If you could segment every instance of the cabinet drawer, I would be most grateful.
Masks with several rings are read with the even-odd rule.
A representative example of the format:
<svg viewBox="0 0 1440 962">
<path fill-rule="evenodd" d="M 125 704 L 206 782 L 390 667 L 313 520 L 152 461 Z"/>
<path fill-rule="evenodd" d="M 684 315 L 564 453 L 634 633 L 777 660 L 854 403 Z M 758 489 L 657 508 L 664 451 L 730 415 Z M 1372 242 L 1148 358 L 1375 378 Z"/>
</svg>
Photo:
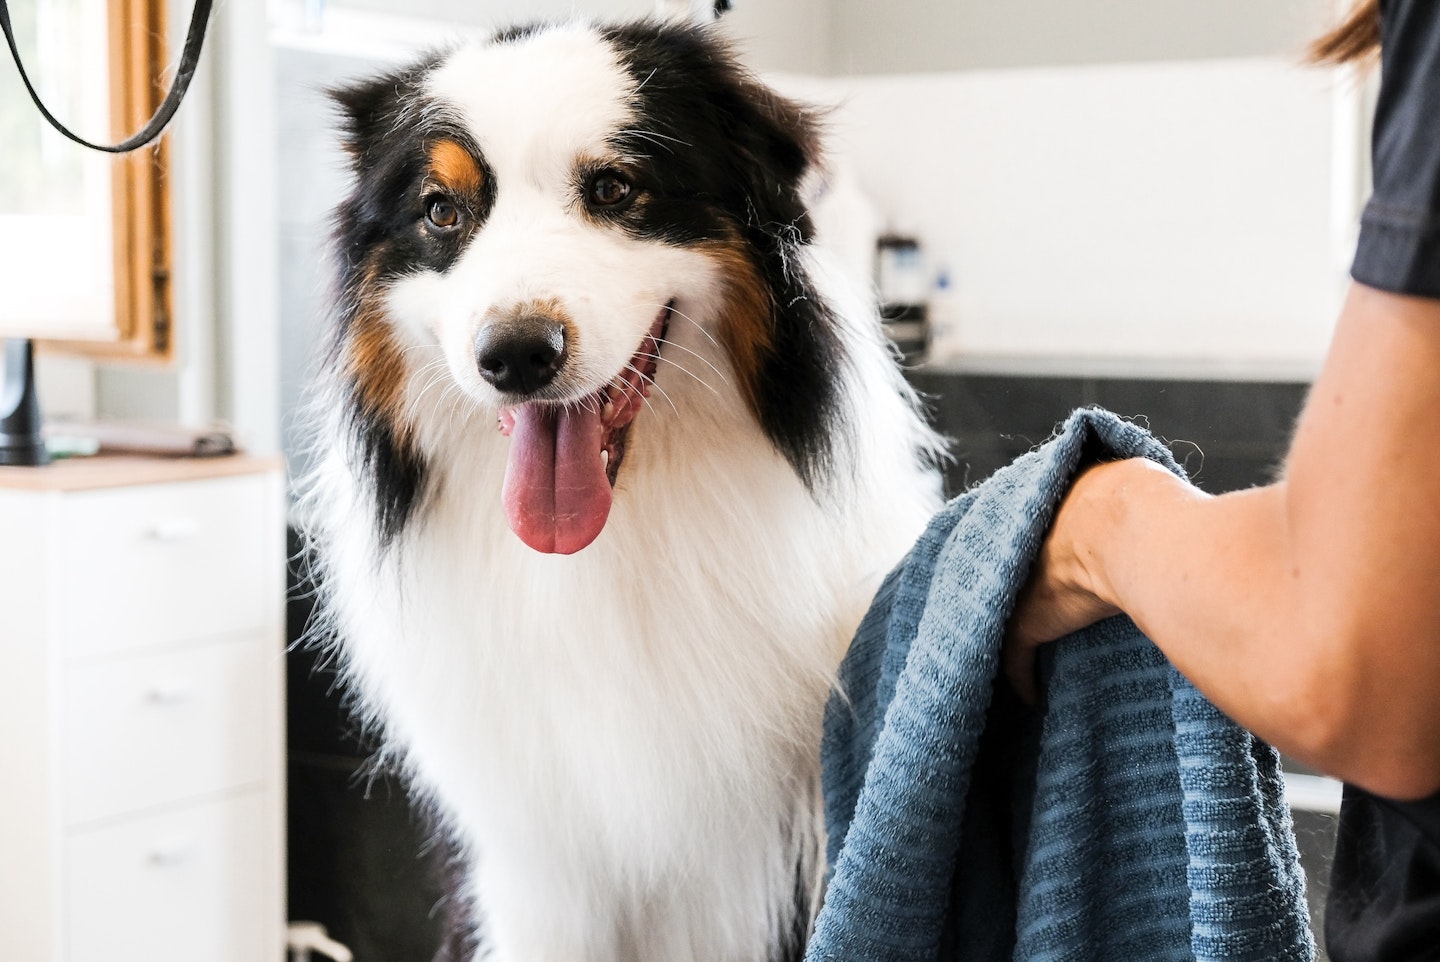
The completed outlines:
<svg viewBox="0 0 1440 962">
<path fill-rule="evenodd" d="M 68 899 L 65 927 L 69 962 L 254 962 L 276 956 L 267 943 L 272 924 L 266 893 L 267 853 L 262 795 L 252 794 L 74 835 L 66 842 L 66 891 Z"/>
<path fill-rule="evenodd" d="M 254 636 L 159 652 L 74 662 L 64 685 L 64 750 L 68 824 L 79 824 L 262 781 L 269 721 L 275 710 L 266 695 L 276 687 L 265 678 L 280 655 Z"/>
<path fill-rule="evenodd" d="M 264 530 L 275 512 L 266 505 L 271 492 L 268 476 L 250 476 L 174 484 L 150 485 L 67 494 L 61 525 L 60 631 L 67 654 L 87 654 L 128 649 L 258 628 L 268 623 L 283 587 L 271 581 L 277 560 L 265 555 L 276 542 L 275 533 Z"/>
</svg>

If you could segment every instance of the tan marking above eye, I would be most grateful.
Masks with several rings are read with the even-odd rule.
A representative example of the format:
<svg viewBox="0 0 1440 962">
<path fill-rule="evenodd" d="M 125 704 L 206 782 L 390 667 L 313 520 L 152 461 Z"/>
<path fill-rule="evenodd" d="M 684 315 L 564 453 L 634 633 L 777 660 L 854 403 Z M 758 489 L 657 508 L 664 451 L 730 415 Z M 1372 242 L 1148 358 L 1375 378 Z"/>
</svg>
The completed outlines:
<svg viewBox="0 0 1440 962">
<path fill-rule="evenodd" d="M 484 186 L 485 176 L 482 167 L 470 152 L 453 140 L 439 140 L 431 146 L 428 154 L 431 178 L 439 185 L 452 192 L 463 194 L 478 194 Z"/>
</svg>

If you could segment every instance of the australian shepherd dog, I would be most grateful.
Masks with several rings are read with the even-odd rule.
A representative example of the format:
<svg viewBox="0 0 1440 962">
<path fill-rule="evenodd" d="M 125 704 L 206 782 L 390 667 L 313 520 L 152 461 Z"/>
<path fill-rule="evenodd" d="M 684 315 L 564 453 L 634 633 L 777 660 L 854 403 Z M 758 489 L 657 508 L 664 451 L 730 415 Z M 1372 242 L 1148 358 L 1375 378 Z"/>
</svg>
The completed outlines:
<svg viewBox="0 0 1440 962">
<path fill-rule="evenodd" d="M 317 463 L 304 502 L 320 574 L 323 608 L 354 697 L 421 798 L 440 810 L 462 853 L 477 937 L 466 955 L 503 962 L 762 962 L 799 957 L 826 878 L 818 759 L 823 710 L 840 659 L 881 578 L 904 554 L 940 501 L 936 444 L 882 334 L 872 297 L 817 250 L 806 200 L 819 162 L 816 118 L 751 77 L 710 27 L 644 22 L 611 27 L 571 22 L 512 29 L 337 91 L 354 187 L 337 212 L 334 331 L 316 406 Z"/>
</svg>

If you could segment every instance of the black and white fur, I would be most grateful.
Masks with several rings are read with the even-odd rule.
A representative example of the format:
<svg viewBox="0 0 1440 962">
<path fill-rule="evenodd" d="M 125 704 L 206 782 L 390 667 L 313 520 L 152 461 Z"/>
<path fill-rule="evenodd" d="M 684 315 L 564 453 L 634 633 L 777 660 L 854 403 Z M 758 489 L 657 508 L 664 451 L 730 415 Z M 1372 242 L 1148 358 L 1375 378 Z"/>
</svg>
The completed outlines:
<svg viewBox="0 0 1440 962">
<path fill-rule="evenodd" d="M 484 958 L 505 962 L 758 962 L 797 957 L 823 889 L 824 828 L 818 787 L 821 716 L 836 668 L 880 578 L 904 553 L 938 504 L 937 447 L 897 369 L 870 302 L 814 245 L 803 193 L 819 157 L 815 120 L 747 75 L 710 28 L 644 23 L 613 27 L 568 23 L 516 29 L 337 92 L 354 171 L 353 191 L 337 213 L 338 288 L 333 340 L 314 416 L 318 463 L 303 501 L 323 583 L 323 606 L 356 699 L 420 794 L 440 808 L 464 853 Z M 521 425 L 569 418 L 601 431 L 592 456 L 613 487 L 613 503 L 590 484 L 579 534 L 547 534 L 569 523 L 559 492 L 534 534 L 529 494 L 515 494 L 506 470 L 528 477 L 545 471 L 511 464 Z"/>
</svg>

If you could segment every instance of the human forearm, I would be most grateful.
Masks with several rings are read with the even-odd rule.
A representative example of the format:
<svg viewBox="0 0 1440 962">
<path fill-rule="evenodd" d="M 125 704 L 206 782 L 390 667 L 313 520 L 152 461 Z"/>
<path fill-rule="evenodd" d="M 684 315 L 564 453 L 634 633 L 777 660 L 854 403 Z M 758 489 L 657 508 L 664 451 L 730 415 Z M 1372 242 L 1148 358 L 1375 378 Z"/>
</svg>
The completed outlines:
<svg viewBox="0 0 1440 962">
<path fill-rule="evenodd" d="M 1363 638 L 1346 634 L 1332 611 L 1337 595 L 1323 589 L 1296 555 L 1286 515 L 1287 487 L 1284 483 L 1210 498 L 1153 466 L 1128 462 L 1098 468 L 1084 478 L 1092 504 L 1105 505 L 1091 520 L 1098 528 L 1086 539 L 1095 547 L 1090 562 L 1097 594 L 1132 617 L 1186 676 L 1226 713 L 1291 756 L 1343 777 L 1368 776 L 1393 794 L 1410 794 L 1416 787 L 1394 782 L 1393 766 L 1406 778 L 1418 768 L 1417 760 L 1383 762 L 1386 753 L 1409 755 L 1389 731 L 1407 730 L 1414 717 L 1400 714 L 1390 722 L 1372 716 L 1390 705 L 1364 694 L 1369 687 Z M 1357 705 L 1368 702 L 1372 710 L 1366 724 L 1356 724 Z M 1365 760 L 1365 771 L 1352 765 L 1356 756 Z"/>
<path fill-rule="evenodd" d="M 1085 600 L 1098 612 L 1125 610 L 1219 707 L 1290 754 L 1385 794 L 1410 795 L 1440 787 L 1440 502 L 1435 496 L 1440 460 L 1440 304 L 1356 288 L 1342 317 L 1331 359 L 1316 386 L 1293 445 L 1284 482 L 1210 499 L 1152 465 L 1102 465 L 1083 476 L 1065 502 L 1042 558 L 1040 595 Z M 1019 633 L 1034 635 L 1034 610 L 1022 604 Z"/>
</svg>

